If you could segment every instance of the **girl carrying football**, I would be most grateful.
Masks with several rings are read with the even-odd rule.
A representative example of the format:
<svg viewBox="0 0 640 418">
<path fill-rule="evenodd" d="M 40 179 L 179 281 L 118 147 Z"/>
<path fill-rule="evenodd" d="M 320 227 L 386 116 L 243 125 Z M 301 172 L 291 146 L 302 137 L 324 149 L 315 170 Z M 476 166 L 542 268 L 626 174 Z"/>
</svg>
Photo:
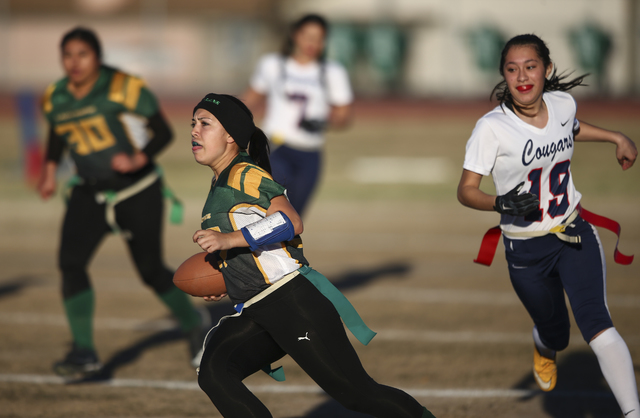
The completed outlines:
<svg viewBox="0 0 640 418">
<path fill-rule="evenodd" d="M 212 334 L 206 346 L 199 370 L 199 384 L 223 416 L 229 418 L 272 417 L 267 408 L 241 381 L 259 370 L 269 370 L 270 364 L 288 354 L 330 395 L 347 408 L 377 417 L 399 418 L 406 417 L 423 418 L 434 416 L 404 391 L 376 383 L 365 371 L 345 332 L 341 317 L 359 340 L 366 344 L 375 334 L 366 327 L 350 304 L 325 277 L 311 269 L 303 254 L 301 237 L 303 226 L 300 217 L 285 196 L 285 189 L 271 178 L 266 135 L 254 125 L 252 113 L 241 101 L 232 96 L 210 93 L 194 107 L 191 137 L 192 150 L 196 161 L 212 168 L 214 179 L 202 213 L 201 229 L 195 232 L 193 239 L 206 252 L 215 253 L 230 297 L 239 313 L 223 320 Z M 220 300 L 225 294 L 204 298 L 208 300 Z"/>
</svg>

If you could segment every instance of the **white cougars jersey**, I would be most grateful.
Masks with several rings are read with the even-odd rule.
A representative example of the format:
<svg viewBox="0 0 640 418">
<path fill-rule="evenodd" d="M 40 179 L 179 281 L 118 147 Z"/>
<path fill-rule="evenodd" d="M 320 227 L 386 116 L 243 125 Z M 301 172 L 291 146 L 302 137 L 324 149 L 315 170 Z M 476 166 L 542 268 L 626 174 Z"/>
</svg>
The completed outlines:
<svg viewBox="0 0 640 418">
<path fill-rule="evenodd" d="M 324 143 L 323 132 L 309 132 L 298 127 L 302 119 L 326 121 L 329 116 L 331 106 L 341 106 L 351 104 L 353 96 L 347 72 L 340 64 L 331 61 L 321 64 L 317 62 L 301 65 L 291 58 L 275 54 L 269 54 L 262 57 L 250 82 L 251 89 L 267 96 L 266 112 L 262 128 L 270 139 L 276 144 L 284 143 L 293 148 L 305 151 L 313 151 L 321 149 Z"/>
<path fill-rule="evenodd" d="M 500 228 L 506 232 L 539 231 L 549 230 L 560 223 L 576 209 L 582 195 L 576 191 L 571 175 L 570 164 L 573 152 L 574 140 L 574 131 L 578 130 L 580 124 L 576 118 L 576 102 L 570 94 L 563 92 L 544 92 L 543 98 L 548 110 L 548 121 L 546 127 L 540 129 L 525 122 L 506 106 L 497 107 L 479 119 L 466 146 L 464 169 L 486 176 L 491 173 L 498 196 L 505 194 L 522 182 L 526 182 L 521 193 L 528 191 L 538 196 L 540 200 L 539 209 L 525 216 L 501 215 Z"/>
</svg>

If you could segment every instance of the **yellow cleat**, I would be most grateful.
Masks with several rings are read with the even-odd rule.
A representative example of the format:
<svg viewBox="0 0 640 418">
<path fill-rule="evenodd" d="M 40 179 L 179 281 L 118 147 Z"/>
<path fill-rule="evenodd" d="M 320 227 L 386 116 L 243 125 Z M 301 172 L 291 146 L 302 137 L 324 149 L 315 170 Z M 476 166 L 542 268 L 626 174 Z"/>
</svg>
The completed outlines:
<svg viewBox="0 0 640 418">
<path fill-rule="evenodd" d="M 533 372 L 536 382 L 542 391 L 548 392 L 555 388 L 557 379 L 557 368 L 555 358 L 551 359 L 543 356 L 542 357 L 534 343 L 534 353 Z"/>
</svg>

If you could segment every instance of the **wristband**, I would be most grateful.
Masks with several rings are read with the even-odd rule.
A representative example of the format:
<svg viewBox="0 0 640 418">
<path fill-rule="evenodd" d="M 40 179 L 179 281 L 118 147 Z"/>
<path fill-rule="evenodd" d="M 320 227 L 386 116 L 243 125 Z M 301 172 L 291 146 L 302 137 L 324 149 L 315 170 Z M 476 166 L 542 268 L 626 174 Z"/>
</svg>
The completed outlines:
<svg viewBox="0 0 640 418">
<path fill-rule="evenodd" d="M 258 221 L 241 228 L 241 231 L 252 252 L 256 250 L 261 246 L 292 240 L 295 235 L 293 224 L 285 213 L 279 211 Z"/>
</svg>

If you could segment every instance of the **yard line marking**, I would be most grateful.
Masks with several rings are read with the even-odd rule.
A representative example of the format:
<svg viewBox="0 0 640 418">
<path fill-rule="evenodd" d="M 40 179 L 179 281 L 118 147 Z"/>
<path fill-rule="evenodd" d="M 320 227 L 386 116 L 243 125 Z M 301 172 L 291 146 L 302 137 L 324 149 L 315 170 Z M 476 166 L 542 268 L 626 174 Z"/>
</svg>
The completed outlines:
<svg viewBox="0 0 640 418">
<path fill-rule="evenodd" d="M 156 319 L 152 320 L 142 319 L 120 318 L 98 318 L 94 320 L 94 328 L 99 329 L 127 330 L 142 331 L 160 331 L 173 329 L 177 327 L 177 322 L 172 319 Z M 68 323 L 65 315 L 57 315 L 27 312 L 13 312 L 9 313 L 0 313 L 0 323 L 17 325 L 22 324 L 37 325 L 60 326 L 68 327 Z"/>
<path fill-rule="evenodd" d="M 435 343 L 502 343 L 531 344 L 532 340 L 531 332 L 488 332 L 466 331 L 441 331 L 384 329 L 377 331 L 376 339 L 381 340 L 408 341 L 419 341 Z"/>
<path fill-rule="evenodd" d="M 531 332 L 511 332 L 469 331 L 464 330 L 452 331 L 429 330 L 419 329 L 409 330 L 389 329 L 376 329 L 377 335 L 375 340 L 383 340 L 438 343 L 491 343 L 530 344 L 532 340 Z M 178 328 L 177 322 L 171 319 L 162 319 L 150 320 L 123 318 L 96 318 L 94 329 L 101 329 L 133 331 L 165 331 Z M 15 313 L 0 313 L 0 323 L 15 325 L 40 325 L 68 327 L 66 319 L 63 315 L 51 315 L 32 313 Z M 635 345 L 640 344 L 640 336 L 624 334 L 623 338 L 628 345 Z M 579 333 L 571 334 L 570 345 L 582 345 L 583 341 Z"/>
<path fill-rule="evenodd" d="M 517 305 L 521 304 L 515 293 L 510 291 L 488 291 L 476 290 L 442 289 L 417 288 L 382 286 L 377 286 L 357 291 L 350 295 L 350 299 L 377 300 L 392 300 L 421 303 L 473 304 L 494 306 Z M 640 296 L 630 295 L 614 295 L 607 295 L 608 307 L 633 308 L 640 308 Z"/>
<path fill-rule="evenodd" d="M 476 389 L 472 388 L 458 389 L 400 388 L 415 397 L 449 398 L 512 398 L 529 397 L 544 394 L 540 390 L 518 389 Z M 91 382 L 86 384 L 123 388 L 149 388 L 173 390 L 188 390 L 201 391 L 196 381 L 176 381 L 129 379 L 111 379 L 104 381 Z M 249 390 L 257 394 L 262 393 L 279 394 L 325 394 L 322 389 L 314 385 L 293 385 L 281 383 L 283 384 L 248 385 Z M 66 385 L 66 380 L 58 376 L 48 375 L 16 374 L 0 374 L 0 382 L 51 385 Z M 545 393 L 545 396 L 576 398 L 591 397 L 612 397 L 611 392 L 599 391 L 567 391 L 557 390 L 550 393 Z"/>
<path fill-rule="evenodd" d="M 445 331 L 423 330 L 376 329 L 376 340 L 406 341 L 418 342 L 441 343 L 487 343 L 530 344 L 533 342 L 531 332 L 502 332 L 480 331 Z M 570 339 L 570 346 L 582 347 L 586 344 L 579 333 L 572 333 Z M 625 334 L 623 337 L 627 345 L 636 345 L 640 344 L 640 336 Z"/>
</svg>

